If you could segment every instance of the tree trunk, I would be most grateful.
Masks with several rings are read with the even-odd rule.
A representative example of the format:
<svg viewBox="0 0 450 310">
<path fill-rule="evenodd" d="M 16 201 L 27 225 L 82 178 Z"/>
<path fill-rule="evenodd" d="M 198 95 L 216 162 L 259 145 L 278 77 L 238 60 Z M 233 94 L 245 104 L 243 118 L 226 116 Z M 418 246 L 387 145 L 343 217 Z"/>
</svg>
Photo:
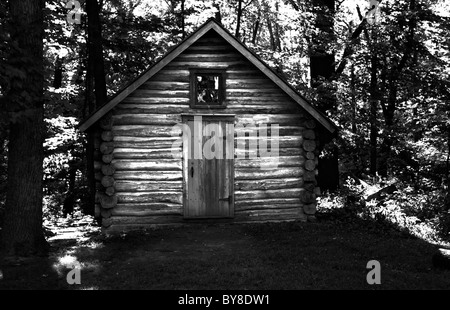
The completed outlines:
<svg viewBox="0 0 450 310">
<path fill-rule="evenodd" d="M 238 5 L 237 18 L 237 22 L 235 34 L 235 36 L 238 40 L 240 37 L 240 27 L 242 12 L 242 0 L 238 0 Z"/>
<path fill-rule="evenodd" d="M 409 28 L 406 34 L 406 41 L 404 45 L 404 52 L 400 60 L 396 54 L 392 61 L 393 65 L 390 70 L 388 81 L 388 93 L 387 104 L 383 106 L 383 112 L 385 123 L 385 133 L 382 144 L 380 148 L 381 156 L 379 164 L 379 174 L 384 177 L 387 176 L 389 168 L 389 161 L 391 157 L 391 154 L 394 141 L 394 133 L 393 128 L 397 102 L 398 84 L 401 77 L 401 74 L 414 53 L 414 49 L 415 39 L 414 39 L 417 23 L 416 0 L 410 0 L 409 5 L 409 14 L 411 14 L 410 18 L 408 22 Z"/>
<path fill-rule="evenodd" d="M 253 30 L 251 43 L 254 45 L 256 44 L 257 36 L 259 30 L 260 24 L 261 11 L 262 10 L 258 9 L 258 13 L 257 18 L 255 22 Z"/>
<path fill-rule="evenodd" d="M 280 29 L 278 22 L 275 22 L 274 29 L 275 27 L 274 36 L 275 50 L 282 51 L 280 35 Z M 278 0 L 275 4 L 276 21 L 278 21 L 279 7 L 279 5 Z"/>
<path fill-rule="evenodd" d="M 272 25 L 269 17 L 267 13 L 266 17 L 267 25 L 269 33 L 270 43 L 270 47 L 272 51 L 275 51 L 276 49 L 274 37 Z"/>
<path fill-rule="evenodd" d="M 181 3 L 181 21 L 182 35 L 182 39 L 184 39 L 186 35 L 185 26 L 185 0 L 182 0 Z"/>
<path fill-rule="evenodd" d="M 312 43 L 310 47 L 310 61 L 311 83 L 318 93 L 318 108 L 325 113 L 336 108 L 336 99 L 335 90 L 326 87 L 319 77 L 322 77 L 330 83 L 335 72 L 334 63 L 334 54 L 327 51 L 327 48 L 316 38 L 312 38 Z M 319 157 L 319 163 L 318 168 L 319 172 L 319 176 L 318 180 L 319 186 L 322 190 L 336 190 L 339 186 L 338 150 L 336 145 L 330 146 L 332 151 L 324 157 Z M 335 0 L 313 0 L 312 4 L 319 7 L 319 11 L 316 14 L 315 26 L 323 32 L 332 36 L 333 30 L 333 15 L 335 11 Z M 331 16 L 324 13 L 327 8 Z"/>
<path fill-rule="evenodd" d="M 392 76 L 388 81 L 389 84 L 388 91 L 389 92 L 387 105 L 384 110 L 384 114 L 385 126 L 384 135 L 382 143 L 380 147 L 380 155 L 379 166 L 378 170 L 380 175 L 384 177 L 388 176 L 388 171 L 389 161 L 391 154 L 393 143 L 392 133 L 394 122 L 394 117 L 396 109 L 396 102 L 398 86 L 398 80 Z"/>
<path fill-rule="evenodd" d="M 378 134 L 377 117 L 377 112 L 378 106 L 377 102 L 378 98 L 378 88 L 377 75 L 378 59 L 377 52 L 373 50 L 371 57 L 371 67 L 370 90 L 370 100 L 369 98 L 370 106 L 370 173 L 372 176 L 376 176 L 377 170 L 377 138 Z M 375 46 L 377 40 L 374 40 Z"/>
<path fill-rule="evenodd" d="M 356 80 L 354 64 L 352 64 L 351 69 L 350 89 L 351 91 L 351 100 L 352 110 L 351 123 L 352 133 L 354 137 L 354 143 L 356 146 L 357 142 L 357 129 L 356 120 L 357 108 L 356 87 Z"/>
<path fill-rule="evenodd" d="M 100 16 L 100 8 L 97 0 L 91 0 L 86 3 L 88 22 L 88 63 L 87 84 L 86 97 L 89 114 L 93 113 L 96 109 L 105 103 L 107 98 L 106 85 L 104 70 L 102 40 Z M 88 203 L 84 206 L 83 210 L 85 214 L 93 215 L 95 206 L 95 188 L 94 155 L 94 133 L 92 130 L 87 133 L 87 143 L 86 150 L 88 191 Z"/>
<path fill-rule="evenodd" d="M 63 61 L 61 58 L 57 57 L 55 64 L 54 77 L 53 86 L 55 89 L 59 89 L 62 85 L 62 81 L 63 65 Z"/>
<path fill-rule="evenodd" d="M 215 17 L 216 21 L 220 24 L 222 24 L 222 17 L 219 4 L 217 4 L 214 0 L 213 3 L 213 7 L 216 8 L 217 12 L 216 10 Z"/>
<path fill-rule="evenodd" d="M 43 90 L 44 86 L 43 67 L 43 44 L 44 28 L 43 19 L 44 1 L 22 0 L 9 0 L 12 28 L 10 40 L 18 45 L 19 51 L 10 57 L 10 62 L 13 63 L 26 73 L 26 79 L 11 79 L 11 89 L 8 95 L 9 102 L 17 107 L 14 115 L 18 118 L 9 126 L 10 130 L 8 150 L 8 179 L 5 216 L 1 242 L 3 251 L 7 255 L 14 255 L 25 256 L 45 253 L 47 249 L 47 244 L 44 237 L 42 225 L 43 159 L 44 124 L 43 119 Z"/>
</svg>

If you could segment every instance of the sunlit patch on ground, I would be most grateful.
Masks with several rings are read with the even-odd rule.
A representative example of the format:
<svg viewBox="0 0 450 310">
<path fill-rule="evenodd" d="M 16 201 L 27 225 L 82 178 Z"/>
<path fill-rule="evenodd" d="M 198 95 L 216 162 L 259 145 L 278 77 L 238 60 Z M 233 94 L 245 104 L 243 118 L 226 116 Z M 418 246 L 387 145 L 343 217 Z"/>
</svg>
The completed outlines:
<svg viewBox="0 0 450 310">
<path fill-rule="evenodd" d="M 95 286 L 91 286 L 89 287 L 82 287 L 78 289 L 80 290 L 99 290 L 99 288 Z"/>
</svg>

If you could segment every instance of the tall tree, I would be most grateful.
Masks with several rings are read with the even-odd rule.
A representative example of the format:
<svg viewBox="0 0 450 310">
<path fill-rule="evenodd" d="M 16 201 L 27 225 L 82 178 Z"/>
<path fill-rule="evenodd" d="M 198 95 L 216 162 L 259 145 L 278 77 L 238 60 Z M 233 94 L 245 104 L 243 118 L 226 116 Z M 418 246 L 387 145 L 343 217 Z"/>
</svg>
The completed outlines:
<svg viewBox="0 0 450 310">
<path fill-rule="evenodd" d="M 100 15 L 100 6 L 97 0 L 89 0 L 86 4 L 88 20 L 88 38 L 87 42 L 88 48 L 88 60 L 86 86 L 86 104 L 89 115 L 95 111 L 95 110 L 106 102 L 107 96 L 105 74 L 103 58 L 103 52 L 102 35 Z M 89 195 L 89 200 L 85 207 L 84 213 L 93 215 L 95 202 L 95 183 L 94 160 L 94 132 L 88 132 L 87 137 L 86 155 L 87 159 L 87 175 Z"/>
<path fill-rule="evenodd" d="M 416 6 L 416 0 L 410 0 L 406 5 L 406 16 L 404 21 L 402 16 L 399 21 L 401 28 L 408 28 L 401 31 L 406 33 L 403 42 L 397 38 L 391 36 L 392 46 L 396 49 L 401 52 L 392 56 L 390 60 L 390 68 L 388 69 L 387 78 L 388 85 L 386 85 L 387 92 L 387 96 L 386 100 L 381 100 L 382 107 L 385 124 L 385 132 L 380 149 L 382 155 L 379 162 L 379 174 L 386 177 L 388 173 L 388 166 L 394 141 L 393 140 L 393 128 L 395 121 L 395 114 L 397 110 L 397 100 L 401 75 L 406 68 L 408 64 L 413 57 L 414 52 L 417 48 L 417 42 L 415 37 L 421 9 Z M 403 23 L 407 24 L 404 27 Z"/>
<path fill-rule="evenodd" d="M 239 39 L 240 37 L 240 27 L 241 23 L 242 9 L 242 0 L 238 0 L 237 18 L 235 34 L 235 37 Z"/>
<path fill-rule="evenodd" d="M 44 253 L 47 247 L 43 233 L 42 222 L 43 144 L 44 125 L 43 118 L 43 92 L 44 88 L 43 47 L 44 25 L 43 20 L 44 0 L 9 0 L 9 10 L 11 21 L 10 30 L 11 44 L 14 48 L 9 57 L 9 63 L 13 65 L 19 74 L 10 78 L 10 86 L 6 100 L 6 107 L 11 116 L 8 152 L 8 181 L 4 224 L 1 242 L 3 251 L 8 255 L 19 255 L 24 256 Z"/>
<path fill-rule="evenodd" d="M 335 64 L 335 54 L 326 47 L 329 43 L 334 41 L 333 29 L 334 25 L 333 21 L 335 12 L 335 0 L 312 0 L 313 10 L 316 14 L 315 25 L 319 31 L 318 35 L 312 38 L 310 49 L 310 61 L 311 83 L 318 93 L 318 108 L 325 113 L 328 111 L 336 109 L 336 101 L 335 89 L 329 86 L 335 71 L 334 62 Z M 319 172 L 318 182 L 320 187 L 324 189 L 334 190 L 338 188 L 339 184 L 338 151 L 337 145 L 331 144 L 328 151 L 324 156 L 319 158 L 318 168 Z"/>
</svg>

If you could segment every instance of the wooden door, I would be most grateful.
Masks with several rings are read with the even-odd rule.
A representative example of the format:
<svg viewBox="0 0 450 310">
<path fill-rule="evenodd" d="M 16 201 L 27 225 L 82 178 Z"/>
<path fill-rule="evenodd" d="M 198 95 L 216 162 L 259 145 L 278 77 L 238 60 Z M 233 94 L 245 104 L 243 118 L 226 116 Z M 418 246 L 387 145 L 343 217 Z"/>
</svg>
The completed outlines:
<svg viewBox="0 0 450 310">
<path fill-rule="evenodd" d="M 234 116 L 217 116 L 203 115 L 199 116 L 187 115 L 183 115 L 184 121 L 189 126 L 190 132 L 189 137 L 183 138 L 184 176 L 184 214 L 185 218 L 226 218 L 233 217 L 234 213 L 233 185 L 234 165 L 234 134 L 228 130 L 227 136 L 227 124 L 234 126 Z"/>
</svg>

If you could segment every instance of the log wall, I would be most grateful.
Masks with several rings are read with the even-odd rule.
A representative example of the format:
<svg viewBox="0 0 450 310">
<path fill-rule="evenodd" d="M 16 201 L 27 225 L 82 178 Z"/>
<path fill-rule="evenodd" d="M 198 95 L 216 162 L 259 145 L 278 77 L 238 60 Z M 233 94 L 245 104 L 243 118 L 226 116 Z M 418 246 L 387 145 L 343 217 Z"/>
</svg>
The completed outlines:
<svg viewBox="0 0 450 310">
<path fill-rule="evenodd" d="M 128 227 L 139 227 L 154 224 L 179 223 L 183 221 L 183 194 L 182 159 L 172 157 L 171 147 L 181 133 L 173 130 L 174 125 L 182 122 L 181 113 L 200 114 L 235 114 L 235 123 L 244 125 L 246 130 L 256 129 L 258 124 L 279 124 L 280 141 L 279 164 L 276 169 L 268 170 L 260 168 L 267 159 L 249 159 L 250 154 L 256 155 L 247 149 L 249 144 L 258 141 L 259 137 L 251 136 L 241 137 L 238 128 L 235 133 L 235 221 L 250 221 L 300 219 L 314 218 L 316 195 L 319 191 L 316 185 L 318 150 L 318 141 L 315 130 L 317 123 L 274 83 L 230 45 L 217 35 L 206 34 L 120 103 L 100 121 L 99 146 L 100 159 L 96 163 L 98 182 L 98 212 L 103 219 L 103 227 L 118 230 Z M 226 109 L 191 109 L 189 105 L 189 68 L 226 68 Z"/>
</svg>

